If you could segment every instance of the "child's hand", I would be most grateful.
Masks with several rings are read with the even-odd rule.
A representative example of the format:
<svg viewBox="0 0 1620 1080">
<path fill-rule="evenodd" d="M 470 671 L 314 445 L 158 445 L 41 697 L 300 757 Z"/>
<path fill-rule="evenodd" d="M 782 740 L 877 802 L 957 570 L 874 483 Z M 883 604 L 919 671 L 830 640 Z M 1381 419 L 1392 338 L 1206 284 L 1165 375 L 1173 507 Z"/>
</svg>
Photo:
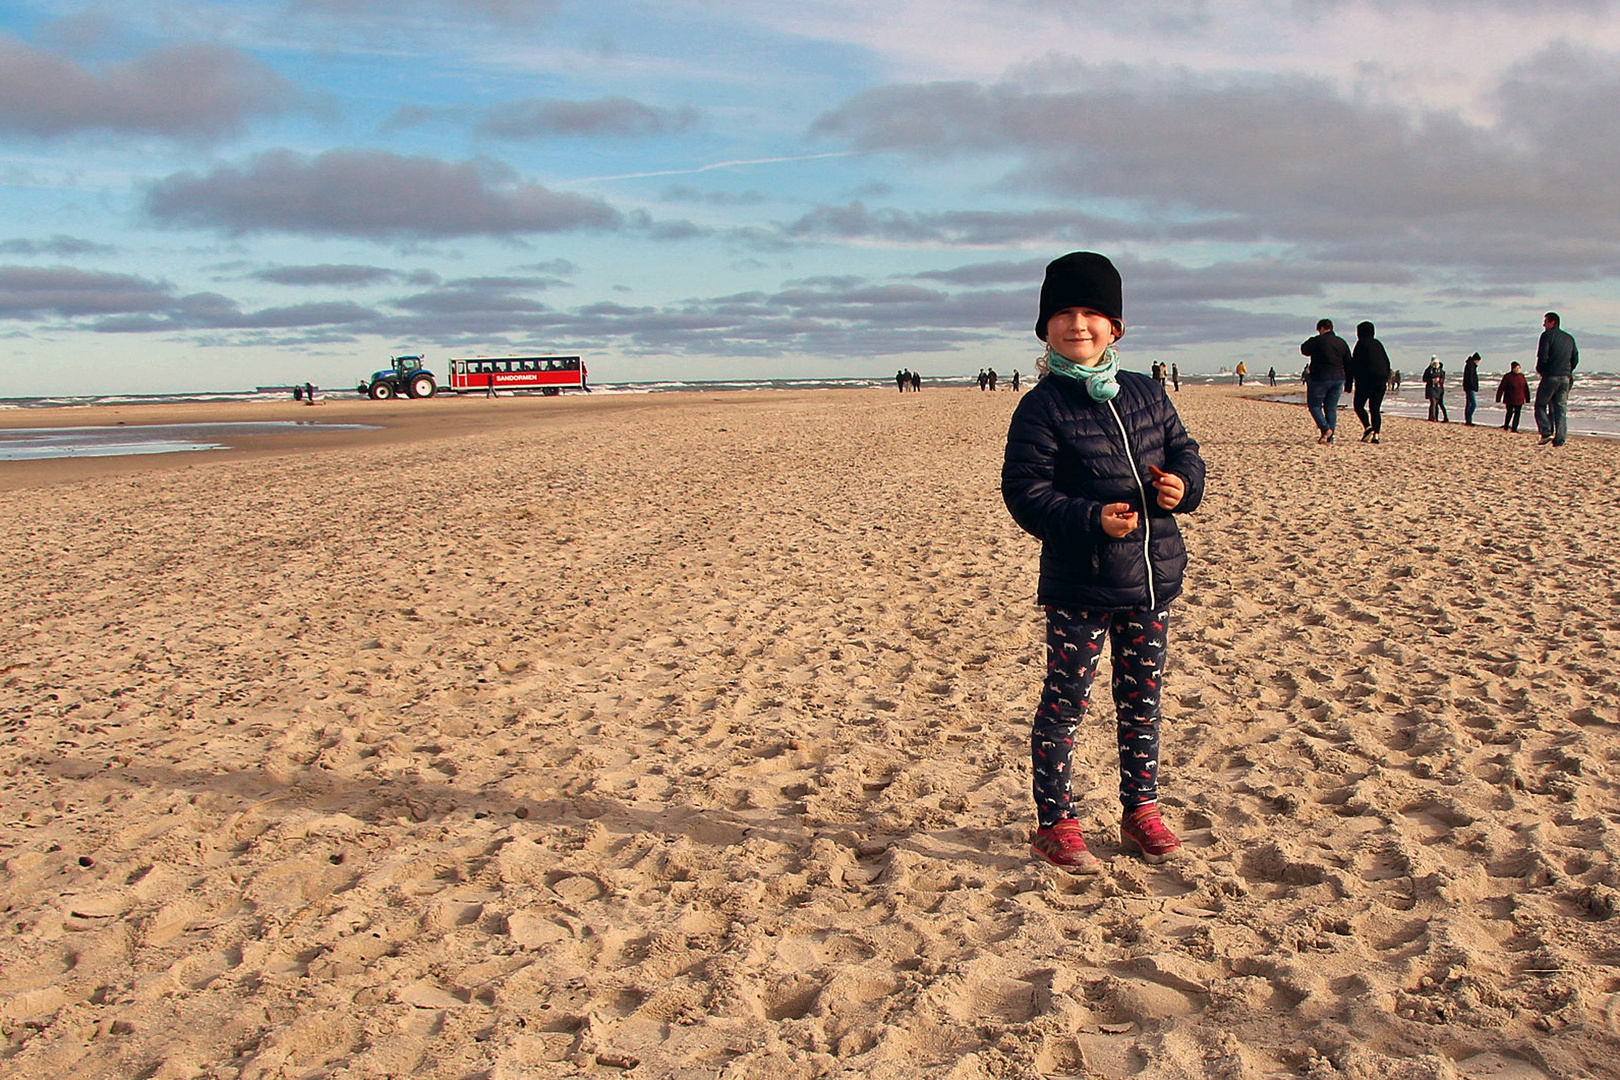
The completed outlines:
<svg viewBox="0 0 1620 1080">
<path fill-rule="evenodd" d="M 1125 537 L 1137 528 L 1138 514 L 1125 502 L 1104 505 L 1101 512 L 1101 520 L 1102 528 L 1108 536 L 1117 539 Z"/>
<path fill-rule="evenodd" d="M 1185 493 L 1185 482 L 1181 477 L 1150 465 L 1147 469 L 1153 478 L 1153 485 L 1157 492 L 1157 504 L 1165 510 L 1173 510 L 1181 501 Z"/>
</svg>

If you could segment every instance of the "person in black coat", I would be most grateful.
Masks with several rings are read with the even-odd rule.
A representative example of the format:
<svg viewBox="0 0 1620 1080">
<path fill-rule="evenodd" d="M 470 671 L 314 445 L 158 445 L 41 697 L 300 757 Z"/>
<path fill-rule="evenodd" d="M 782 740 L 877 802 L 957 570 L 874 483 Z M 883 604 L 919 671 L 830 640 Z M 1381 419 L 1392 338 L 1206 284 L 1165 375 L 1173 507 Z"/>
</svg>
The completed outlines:
<svg viewBox="0 0 1620 1080">
<path fill-rule="evenodd" d="M 1345 388 L 1353 393 L 1353 409 L 1365 428 L 1360 441 L 1378 443 L 1381 430 L 1381 404 L 1390 381 L 1391 365 L 1385 348 L 1375 336 L 1375 325 L 1368 320 L 1357 324 L 1357 342 L 1353 351 Z"/>
<path fill-rule="evenodd" d="M 1096 873 L 1101 863 L 1086 847 L 1073 805 L 1071 769 L 1075 727 L 1085 714 L 1105 635 L 1111 646 L 1119 755 L 1122 846 L 1135 849 L 1150 863 L 1162 862 L 1182 845 L 1159 815 L 1157 778 L 1161 700 L 1170 603 L 1180 594 L 1187 557 L 1175 516 L 1197 509 L 1204 495 L 1205 465 L 1161 385 L 1145 375 L 1121 370 L 1112 343 L 1124 334 L 1121 279 L 1109 259 L 1079 251 L 1053 261 L 1047 269 L 1035 331 L 1048 347 L 1040 363 L 1045 377 L 1020 402 L 1010 422 L 1002 472 L 1002 496 L 1015 522 L 1042 542 L 1037 600 L 1046 610 L 1048 667 L 1031 732 L 1032 782 L 1038 823 L 1032 853 L 1072 873 Z"/>
<path fill-rule="evenodd" d="M 1337 409 L 1351 359 L 1351 350 L 1344 340 L 1335 334 L 1331 319 L 1322 318 L 1317 324 L 1318 333 L 1301 344 L 1300 352 L 1310 359 L 1306 376 L 1308 409 L 1319 430 L 1319 443 L 1332 444 L 1336 434 Z"/>
<path fill-rule="evenodd" d="M 1482 359 L 1481 355 L 1476 352 L 1466 358 L 1463 373 L 1463 389 L 1465 393 L 1465 425 L 1474 427 L 1474 416 L 1477 409 L 1480 386 L 1479 365 Z"/>
</svg>

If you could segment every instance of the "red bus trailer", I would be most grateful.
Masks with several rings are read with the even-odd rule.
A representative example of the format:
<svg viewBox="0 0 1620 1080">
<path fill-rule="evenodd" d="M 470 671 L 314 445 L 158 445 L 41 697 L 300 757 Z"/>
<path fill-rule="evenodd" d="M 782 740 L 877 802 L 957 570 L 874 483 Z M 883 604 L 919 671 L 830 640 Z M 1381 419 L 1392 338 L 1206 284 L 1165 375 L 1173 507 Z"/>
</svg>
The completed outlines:
<svg viewBox="0 0 1620 1080">
<path fill-rule="evenodd" d="M 501 390 L 537 390 L 548 396 L 556 395 L 565 389 L 586 389 L 586 367 L 579 356 L 548 356 L 544 357 L 509 357 L 452 359 L 450 363 L 450 389 L 459 393 L 482 391 L 489 393 Z"/>
</svg>

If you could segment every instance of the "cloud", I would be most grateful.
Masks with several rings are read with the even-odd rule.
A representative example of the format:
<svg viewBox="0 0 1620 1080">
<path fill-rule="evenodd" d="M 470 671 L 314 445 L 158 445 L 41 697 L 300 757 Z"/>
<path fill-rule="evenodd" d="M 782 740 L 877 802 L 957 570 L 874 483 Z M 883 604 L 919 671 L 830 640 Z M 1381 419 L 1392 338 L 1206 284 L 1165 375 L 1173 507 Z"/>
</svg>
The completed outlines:
<svg viewBox="0 0 1620 1080">
<path fill-rule="evenodd" d="M 126 312 L 150 312 L 162 310 L 170 304 L 170 289 L 165 285 L 128 274 L 90 272 L 68 267 L 42 268 L 9 266 L 0 268 L 0 318 L 37 320 L 51 316 L 70 317 Z"/>
<path fill-rule="evenodd" d="M 67 258 L 96 255 L 101 256 L 115 254 L 118 249 L 114 246 L 80 238 L 57 234 L 45 240 L 34 240 L 22 238 L 0 241 L 0 254 L 30 256 L 47 255 L 59 258 Z"/>
<path fill-rule="evenodd" d="M 705 191 L 683 185 L 672 185 L 663 189 L 659 197 L 661 201 L 669 203 L 696 204 L 727 207 L 741 207 L 763 204 L 766 200 L 765 195 L 757 190 L 750 190 L 742 192 Z"/>
<path fill-rule="evenodd" d="M 889 209 L 870 209 L 860 201 L 841 206 L 817 206 L 783 228 L 792 238 L 824 241 L 877 240 L 901 244 L 942 244 L 991 247 L 1039 241 L 1096 243 L 1100 241 L 1142 237 L 1164 231 L 1148 223 L 1123 222 L 1071 210 L 1046 210 L 1019 212 L 973 211 L 917 212 Z"/>
<path fill-rule="evenodd" d="M 1469 123 L 1450 113 L 1419 112 L 1346 98 L 1329 83 L 1299 76 L 1155 78 L 1141 71 L 1078 69 L 1079 86 L 1057 91 L 961 82 L 890 86 L 863 93 L 815 122 L 813 133 L 843 140 L 861 151 L 898 153 L 931 161 L 1011 159 L 1004 188 L 1055 197 L 1077 205 L 1066 224 L 1060 215 L 978 222 L 972 215 L 921 215 L 823 207 L 789 228 L 797 235 L 864 235 L 967 242 L 1005 225 L 1009 237 L 1036 238 L 1043 224 L 1096 239 L 1278 241 L 1350 260 L 1428 262 L 1476 274 L 1530 266 L 1547 247 L 1563 249 L 1563 275 L 1607 273 L 1617 263 L 1620 217 L 1620 121 L 1611 104 L 1620 90 L 1613 57 L 1556 46 L 1511 74 L 1499 90 L 1502 118 L 1494 127 Z"/>
<path fill-rule="evenodd" d="M 620 215 L 600 199 L 562 193 L 519 181 L 511 168 L 488 160 L 452 163 L 425 157 L 405 157 L 381 151 L 344 149 L 325 152 L 313 158 L 282 149 L 259 154 L 240 166 L 222 165 L 204 176 L 189 172 L 173 175 L 150 186 L 144 206 L 149 217 L 164 224 L 220 229 L 233 234 L 268 231 L 378 239 L 430 238 L 476 235 L 505 236 L 612 228 L 620 225 Z"/>
<path fill-rule="evenodd" d="M 93 132 L 159 136 L 185 142 L 212 142 L 241 133 L 252 118 L 280 114 L 298 105 L 300 98 L 293 85 L 247 54 L 228 48 L 201 44 L 172 46 L 95 73 L 64 58 L 29 47 L 13 38 L 0 37 L 0 131 L 45 138 Z"/>
<path fill-rule="evenodd" d="M 295 0 L 294 9 L 302 13 L 319 13 L 352 20 L 386 20 L 391 22 L 412 11 L 441 16 L 458 23 L 471 18 L 506 26 L 532 25 L 552 15 L 557 9 L 557 0 L 387 0 Z"/>
<path fill-rule="evenodd" d="M 526 139 L 563 136 L 640 138 L 683 133 L 695 127 L 700 114 L 691 107 L 665 108 L 650 106 L 621 96 L 591 101 L 573 101 L 537 98 L 507 103 L 490 109 L 478 126 L 480 134 L 509 139 Z"/>
<path fill-rule="evenodd" d="M 564 284 L 556 278 L 523 273 L 462 278 L 368 305 L 329 300 L 249 309 L 227 296 L 210 292 L 176 296 L 168 285 L 128 275 L 95 274 L 66 269 L 0 268 L 0 319 L 66 318 L 102 333 L 202 333 L 215 343 L 349 341 L 372 337 L 419 341 L 437 348 L 496 348 L 541 339 L 569 348 L 617 349 L 630 354 L 746 357 L 806 355 L 844 363 L 900 354 L 944 354 L 993 346 L 1005 353 L 1008 330 L 1023 334 L 1033 317 L 1044 259 L 1024 261 L 987 261 L 886 280 L 854 274 L 803 278 L 775 289 L 692 298 L 656 306 L 592 301 L 570 308 L 551 306 L 535 295 Z M 1128 350 L 1137 357 L 1161 350 L 1250 342 L 1266 334 L 1291 349 L 1300 316 L 1252 310 L 1255 303 L 1277 297 L 1319 296 L 1322 282 L 1390 280 L 1396 272 L 1380 267 L 1320 264 L 1293 268 L 1271 260 L 1234 261 L 1190 269 L 1165 260 L 1139 260 L 1124 255 L 1117 260 L 1127 281 Z M 252 275 L 259 280 L 318 288 L 409 278 L 363 264 L 275 268 Z M 536 269 L 567 269 L 554 262 Z"/>
<path fill-rule="evenodd" d="M 315 302 L 245 311 L 232 299 L 213 293 L 198 293 L 176 299 L 163 310 L 146 313 L 114 314 L 93 322 L 90 328 L 101 333 L 170 333 L 184 331 L 232 332 L 250 339 L 260 339 L 263 331 L 303 331 L 306 338 L 332 339 L 334 329 L 347 330 L 349 337 L 377 324 L 377 312 L 351 302 Z"/>
<path fill-rule="evenodd" d="M 231 318 L 217 319 L 206 324 L 211 327 L 273 329 L 340 326 L 367 323 L 376 319 L 376 313 L 370 309 L 350 302 L 311 302 L 302 304 L 266 308 Z"/>
<path fill-rule="evenodd" d="M 277 267 L 256 272 L 251 277 L 269 283 L 293 286 L 353 287 L 377 284 L 398 277 L 397 272 L 386 268 L 348 264 L 344 265 L 322 264 L 318 265 Z"/>
</svg>

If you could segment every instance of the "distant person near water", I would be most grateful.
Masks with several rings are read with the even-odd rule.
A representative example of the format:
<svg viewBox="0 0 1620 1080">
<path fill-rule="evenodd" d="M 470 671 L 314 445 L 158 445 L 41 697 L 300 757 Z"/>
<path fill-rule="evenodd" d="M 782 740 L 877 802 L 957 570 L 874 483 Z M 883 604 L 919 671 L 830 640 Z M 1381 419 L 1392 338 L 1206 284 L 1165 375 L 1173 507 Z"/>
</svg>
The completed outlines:
<svg viewBox="0 0 1620 1080">
<path fill-rule="evenodd" d="M 1319 428 L 1319 444 L 1332 444 L 1335 437 L 1338 405 L 1351 359 L 1351 352 L 1347 343 L 1334 333 L 1331 319 L 1323 318 L 1317 322 L 1317 335 L 1301 343 L 1300 352 L 1310 360 L 1306 373 L 1307 401 L 1309 412 Z"/>
<path fill-rule="evenodd" d="M 922 384 L 922 378 L 919 372 L 911 371 L 909 377 L 910 386 L 913 392 L 920 392 Z"/>
<path fill-rule="evenodd" d="M 1463 387 L 1465 394 L 1465 426 L 1474 426 L 1474 417 L 1477 406 L 1478 393 L 1480 388 L 1478 366 L 1482 359 L 1479 353 L 1475 352 L 1466 358 L 1463 374 Z"/>
<path fill-rule="evenodd" d="M 1496 393 L 1496 401 L 1504 405 L 1505 413 L 1503 429 L 1518 433 L 1523 406 L 1530 401 L 1528 383 L 1522 372 L 1520 363 L 1514 360 L 1508 373 L 1504 375 Z"/>
<path fill-rule="evenodd" d="M 1425 389 L 1425 397 L 1429 404 L 1427 420 L 1449 423 L 1449 417 L 1444 400 L 1445 388 L 1445 373 L 1443 365 L 1436 355 L 1431 355 L 1431 360 L 1422 377 Z"/>
<path fill-rule="evenodd" d="M 1124 334 L 1121 276 L 1106 256 L 1076 251 L 1048 264 L 1034 332 L 1048 346 L 1040 364 L 1047 375 L 1018 403 L 1010 423 L 1002 472 L 1002 496 L 1014 520 L 1042 544 L 1036 601 L 1046 609 L 1047 669 L 1031 729 L 1032 786 L 1038 826 L 1031 847 L 1033 855 L 1073 874 L 1097 874 L 1102 862 L 1087 848 L 1074 806 L 1072 770 L 1076 729 L 1086 712 L 1106 636 L 1111 646 L 1121 821 L 1121 847 L 1157 865 L 1183 846 L 1159 814 L 1159 744 L 1170 603 L 1181 591 L 1186 552 L 1176 521 L 1181 514 L 1196 510 L 1204 495 L 1205 465 L 1164 390 L 1146 375 L 1122 370 L 1112 344 Z"/>
<path fill-rule="evenodd" d="M 907 370 L 903 369 L 896 372 L 895 379 L 898 391 L 904 393 L 908 386 L 910 381 L 910 375 Z"/>
<path fill-rule="evenodd" d="M 1368 320 L 1357 324 L 1357 340 L 1347 374 L 1346 389 L 1352 391 L 1354 412 L 1365 427 L 1360 441 L 1378 443 L 1381 430 L 1381 407 L 1389 379 L 1390 362 L 1384 347 L 1375 336 L 1375 325 Z"/>
<path fill-rule="evenodd" d="M 1178 364 L 1172 362 L 1171 369 L 1171 378 L 1173 389 L 1178 393 L 1180 388 Z"/>
<path fill-rule="evenodd" d="M 1276 370 L 1274 366 L 1270 366 L 1268 373 L 1269 386 L 1276 387 Z"/>
<path fill-rule="evenodd" d="M 1533 414 L 1541 437 L 1540 444 L 1552 443 L 1555 447 L 1563 447 L 1567 438 L 1567 403 L 1575 369 L 1579 361 L 1578 348 L 1572 336 L 1561 328 L 1560 316 L 1555 312 L 1547 312 L 1544 318 L 1544 329 L 1538 343 L 1536 371 L 1539 377 Z"/>
<path fill-rule="evenodd" d="M 1243 386 L 1247 372 L 1246 364 L 1240 360 L 1236 367 L 1235 371 L 1238 381 L 1239 388 Z"/>
</svg>

